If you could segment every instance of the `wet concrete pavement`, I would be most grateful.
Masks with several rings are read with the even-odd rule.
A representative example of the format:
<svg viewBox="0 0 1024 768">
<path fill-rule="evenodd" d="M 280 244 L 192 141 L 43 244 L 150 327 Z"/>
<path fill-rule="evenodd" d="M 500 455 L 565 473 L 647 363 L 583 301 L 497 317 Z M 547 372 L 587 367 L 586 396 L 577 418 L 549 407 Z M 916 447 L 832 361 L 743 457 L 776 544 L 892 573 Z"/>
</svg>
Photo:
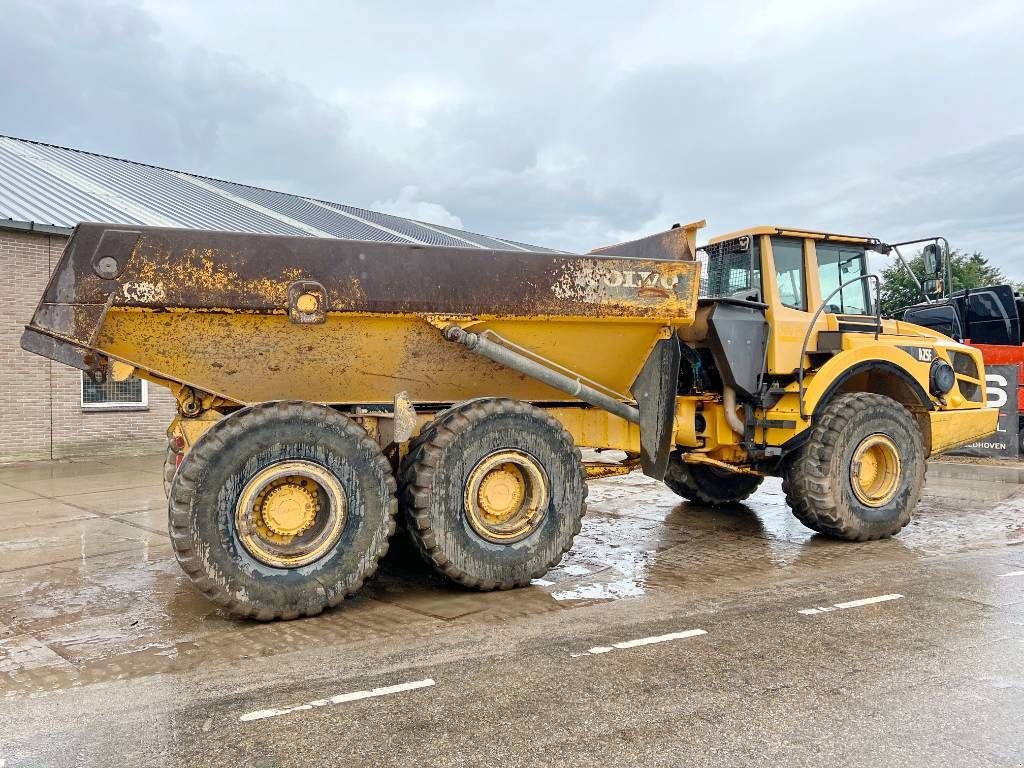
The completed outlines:
<svg viewBox="0 0 1024 768">
<path fill-rule="evenodd" d="M 720 512 L 682 502 L 660 485 L 638 475 L 593 482 L 584 530 L 563 563 L 528 589 L 482 595 L 450 587 L 418 565 L 400 539 L 375 580 L 339 609 L 309 620 L 263 625 L 228 618 L 200 598 L 177 568 L 167 542 L 160 456 L 0 468 L 0 766 L 125 765 L 219 766 L 414 765 L 1024 765 L 1024 492 L 984 469 L 934 470 L 916 520 L 896 539 L 859 545 L 815 537 L 790 516 L 777 481 L 769 480 L 747 504 Z"/>
</svg>

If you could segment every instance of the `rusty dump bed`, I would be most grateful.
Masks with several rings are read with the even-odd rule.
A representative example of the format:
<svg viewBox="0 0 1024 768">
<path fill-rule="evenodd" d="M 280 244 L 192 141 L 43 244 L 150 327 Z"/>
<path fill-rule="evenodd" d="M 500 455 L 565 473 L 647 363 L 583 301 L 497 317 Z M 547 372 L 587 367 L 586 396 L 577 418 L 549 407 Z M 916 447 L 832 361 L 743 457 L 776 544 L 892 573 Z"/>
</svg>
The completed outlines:
<svg viewBox="0 0 1024 768">
<path fill-rule="evenodd" d="M 565 394 L 445 341 L 440 330 L 450 323 L 518 345 L 617 392 L 626 392 L 658 339 L 674 328 L 694 322 L 700 269 L 693 257 L 693 228 L 658 236 L 669 259 L 634 258 L 652 248 L 605 249 L 599 254 L 580 255 L 487 250 L 95 224 L 79 224 L 21 341 L 25 349 L 86 370 L 105 371 L 113 360 L 128 364 L 144 377 L 170 384 L 183 384 L 240 404 L 289 398 L 328 403 L 385 403 L 404 390 L 413 402 L 445 403 L 494 394 L 532 401 L 567 401 Z"/>
</svg>

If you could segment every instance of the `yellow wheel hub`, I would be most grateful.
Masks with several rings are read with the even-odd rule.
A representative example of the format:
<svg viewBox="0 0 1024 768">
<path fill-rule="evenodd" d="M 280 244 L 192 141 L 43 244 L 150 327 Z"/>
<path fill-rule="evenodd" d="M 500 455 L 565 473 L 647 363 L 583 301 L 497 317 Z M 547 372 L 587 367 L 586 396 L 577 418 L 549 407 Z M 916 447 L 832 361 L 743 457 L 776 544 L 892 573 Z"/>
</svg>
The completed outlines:
<svg viewBox="0 0 1024 768">
<path fill-rule="evenodd" d="M 513 464 L 505 464 L 491 471 L 481 480 L 477 495 L 477 501 L 482 514 L 495 524 L 504 522 L 519 509 L 525 499 L 525 480 L 519 468 Z"/>
<path fill-rule="evenodd" d="M 235 526 L 239 540 L 248 553 L 264 564 L 281 568 L 299 567 L 321 558 L 337 544 L 344 529 L 346 510 L 344 489 L 334 474 L 317 464 L 302 459 L 278 462 L 258 472 L 245 484 L 236 503 Z"/>
<path fill-rule="evenodd" d="M 486 540 L 497 543 L 511 543 L 526 537 L 537 528 L 544 517 L 549 499 L 547 478 L 537 460 L 524 452 L 511 450 L 496 452 L 482 459 L 469 474 L 465 490 L 465 510 L 468 521 L 475 532 Z"/>
<path fill-rule="evenodd" d="M 315 521 L 318 505 L 316 492 L 290 478 L 285 483 L 274 488 L 266 495 L 259 510 L 263 521 L 272 532 L 280 536 L 297 536 L 309 529 Z"/>
<path fill-rule="evenodd" d="M 883 506 L 891 501 L 899 489 L 902 472 L 901 462 L 897 446 L 890 438 L 882 434 L 873 434 L 862 440 L 855 450 L 851 462 L 851 484 L 855 495 L 862 504 L 873 507 Z"/>
</svg>

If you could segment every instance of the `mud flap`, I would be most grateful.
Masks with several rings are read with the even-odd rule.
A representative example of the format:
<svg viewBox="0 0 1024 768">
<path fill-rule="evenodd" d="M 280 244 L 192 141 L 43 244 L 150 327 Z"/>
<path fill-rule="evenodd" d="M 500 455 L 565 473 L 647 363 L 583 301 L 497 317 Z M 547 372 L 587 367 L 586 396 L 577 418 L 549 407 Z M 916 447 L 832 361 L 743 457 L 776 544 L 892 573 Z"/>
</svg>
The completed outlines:
<svg viewBox="0 0 1024 768">
<path fill-rule="evenodd" d="M 756 305 L 717 301 L 707 319 L 709 345 L 716 365 L 725 383 L 736 391 L 742 400 L 751 400 L 756 397 L 764 369 L 769 330 L 764 308 Z"/>
<path fill-rule="evenodd" d="M 670 338 L 661 340 L 655 346 L 630 389 L 638 404 L 641 450 L 640 461 L 643 474 L 660 481 L 664 479 L 672 446 L 676 394 L 681 358 L 681 353 L 678 338 L 674 335 Z"/>
</svg>

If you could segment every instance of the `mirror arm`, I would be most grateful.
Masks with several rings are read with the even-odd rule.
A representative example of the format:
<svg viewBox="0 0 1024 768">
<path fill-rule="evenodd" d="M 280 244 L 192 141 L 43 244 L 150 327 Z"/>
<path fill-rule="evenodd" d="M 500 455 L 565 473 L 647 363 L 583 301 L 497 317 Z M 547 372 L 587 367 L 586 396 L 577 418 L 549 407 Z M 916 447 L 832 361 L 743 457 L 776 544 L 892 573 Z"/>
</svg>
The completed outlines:
<svg viewBox="0 0 1024 768">
<path fill-rule="evenodd" d="M 907 265 L 899 253 L 898 246 L 929 242 L 941 243 L 945 252 L 945 282 L 942 299 L 952 292 L 952 278 L 951 253 L 948 241 L 943 235 L 916 239 L 892 244 L 880 244 L 874 249 L 883 252 L 887 249 L 895 250 L 902 264 Z M 908 269 L 919 289 L 924 294 L 923 288 L 915 275 Z M 926 303 L 933 303 L 929 299 L 925 296 Z"/>
<path fill-rule="evenodd" d="M 911 268 L 902 255 L 898 246 L 893 245 L 892 248 L 901 264 L 913 280 L 921 295 L 926 303 L 930 304 L 932 303 L 925 291 L 923 286 L 916 275 Z"/>
</svg>

